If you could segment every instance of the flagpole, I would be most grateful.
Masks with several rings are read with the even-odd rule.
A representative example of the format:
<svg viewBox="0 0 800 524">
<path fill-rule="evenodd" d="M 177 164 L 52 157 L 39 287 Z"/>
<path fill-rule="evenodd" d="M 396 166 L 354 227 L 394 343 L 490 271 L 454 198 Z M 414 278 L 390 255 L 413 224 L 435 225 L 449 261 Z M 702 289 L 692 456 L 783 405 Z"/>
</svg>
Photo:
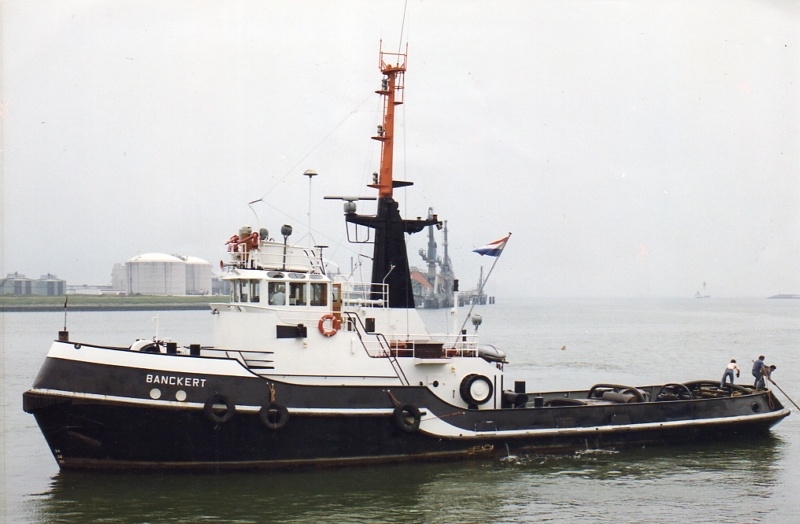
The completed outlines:
<svg viewBox="0 0 800 524">
<path fill-rule="evenodd" d="M 491 275 L 494 268 L 503 252 L 505 247 L 510 239 L 511 232 L 509 232 L 503 244 L 503 247 L 500 252 L 496 257 L 486 277 L 480 284 L 477 295 L 480 296 L 486 283 Z M 458 337 L 460 337 L 470 317 L 474 307 L 476 300 L 471 300 L 471 306 L 463 322 L 461 327 L 456 334 L 456 342 L 458 341 Z"/>
</svg>

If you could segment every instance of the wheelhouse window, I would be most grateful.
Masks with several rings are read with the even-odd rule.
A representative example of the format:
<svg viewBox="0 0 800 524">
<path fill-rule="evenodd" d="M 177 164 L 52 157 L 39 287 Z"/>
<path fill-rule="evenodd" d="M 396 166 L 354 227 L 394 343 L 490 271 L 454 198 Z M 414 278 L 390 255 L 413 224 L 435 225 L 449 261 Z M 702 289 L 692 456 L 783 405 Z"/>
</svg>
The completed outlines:
<svg viewBox="0 0 800 524">
<path fill-rule="evenodd" d="M 248 293 L 248 280 L 233 280 L 231 288 L 232 297 L 232 302 L 247 302 L 249 294 Z"/>
<path fill-rule="evenodd" d="M 249 280 L 249 294 L 250 302 L 254 302 L 256 303 L 260 302 L 260 280 Z"/>
<path fill-rule="evenodd" d="M 311 283 L 310 286 L 311 291 L 310 300 L 310 306 L 327 306 L 327 283 Z"/>
<path fill-rule="evenodd" d="M 305 282 L 297 283 L 293 281 L 290 285 L 290 294 L 289 305 L 306 305 L 307 301 L 306 296 L 306 286 Z"/>
<path fill-rule="evenodd" d="M 268 287 L 269 300 L 269 304 L 274 305 L 284 305 L 286 302 L 285 283 L 281 282 L 269 282 Z"/>
</svg>

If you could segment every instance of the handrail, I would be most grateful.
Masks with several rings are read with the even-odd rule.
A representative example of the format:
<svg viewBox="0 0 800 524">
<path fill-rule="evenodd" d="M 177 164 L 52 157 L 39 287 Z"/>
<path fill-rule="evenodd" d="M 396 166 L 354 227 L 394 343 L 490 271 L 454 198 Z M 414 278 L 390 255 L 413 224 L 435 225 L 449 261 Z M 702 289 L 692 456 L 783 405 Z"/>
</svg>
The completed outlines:
<svg viewBox="0 0 800 524">
<path fill-rule="evenodd" d="M 341 281 L 342 293 L 342 304 L 352 306 L 364 306 L 384 308 L 388 306 L 389 301 L 387 284 L 377 284 L 366 282 L 357 282 Z"/>
<path fill-rule="evenodd" d="M 384 334 L 380 333 L 374 333 L 374 335 L 380 345 L 382 355 L 389 360 L 398 378 L 404 386 L 410 384 L 396 357 L 391 354 L 390 346 Z M 361 333 L 367 333 L 366 328 L 361 319 L 358 315 L 348 312 L 341 312 L 345 317 L 356 325 L 356 333 L 366 354 L 371 358 L 375 358 L 370 352 Z M 356 321 L 352 322 L 354 318 Z"/>
</svg>

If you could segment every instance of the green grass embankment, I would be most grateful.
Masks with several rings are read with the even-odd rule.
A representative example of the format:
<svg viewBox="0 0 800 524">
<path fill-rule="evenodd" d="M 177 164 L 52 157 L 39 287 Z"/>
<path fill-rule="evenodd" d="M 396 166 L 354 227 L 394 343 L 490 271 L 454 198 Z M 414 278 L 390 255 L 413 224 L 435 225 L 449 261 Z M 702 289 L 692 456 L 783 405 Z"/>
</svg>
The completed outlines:
<svg viewBox="0 0 800 524">
<path fill-rule="evenodd" d="M 68 295 L 67 309 L 88 311 L 97 310 L 159 310 L 182 309 L 191 310 L 208 309 L 210 303 L 230 301 L 228 296 L 122 296 L 100 295 Z M 15 311 L 59 311 L 64 309 L 66 296 L 1 296 L 0 301 L 0 311 L 8 312 Z"/>
</svg>

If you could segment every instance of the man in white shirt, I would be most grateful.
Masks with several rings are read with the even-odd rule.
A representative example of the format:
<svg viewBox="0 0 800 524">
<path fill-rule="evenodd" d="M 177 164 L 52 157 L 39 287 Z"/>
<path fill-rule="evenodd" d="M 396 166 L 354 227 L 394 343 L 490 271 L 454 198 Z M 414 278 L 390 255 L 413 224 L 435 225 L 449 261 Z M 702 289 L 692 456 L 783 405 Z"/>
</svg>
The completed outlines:
<svg viewBox="0 0 800 524">
<path fill-rule="evenodd" d="M 740 368 L 737 363 L 735 359 L 731 359 L 730 363 L 726 367 L 722 379 L 720 383 L 720 388 L 724 388 L 727 379 L 730 379 L 730 384 L 733 385 L 734 383 L 734 370 L 737 378 L 740 374 Z"/>
</svg>

